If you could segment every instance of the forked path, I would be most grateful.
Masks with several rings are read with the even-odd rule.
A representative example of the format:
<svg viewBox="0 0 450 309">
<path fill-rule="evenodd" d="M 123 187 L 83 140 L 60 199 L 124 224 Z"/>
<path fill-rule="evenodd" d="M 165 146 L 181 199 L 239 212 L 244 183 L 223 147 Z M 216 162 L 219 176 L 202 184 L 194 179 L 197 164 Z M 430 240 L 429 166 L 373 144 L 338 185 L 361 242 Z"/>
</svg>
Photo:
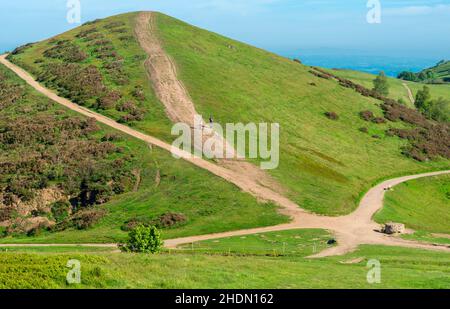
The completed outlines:
<svg viewBox="0 0 450 309">
<path fill-rule="evenodd" d="M 57 95 L 34 80 L 32 76 L 22 69 L 11 63 L 6 58 L 6 55 L 0 56 L 0 62 L 13 71 L 22 79 L 39 92 L 56 102 L 70 109 L 88 117 L 94 118 L 98 121 L 124 133 L 175 154 L 179 157 L 226 180 L 259 199 L 274 202 L 280 206 L 280 212 L 291 217 L 292 223 L 275 226 L 190 237 L 168 240 L 164 241 L 167 248 L 174 248 L 179 245 L 204 240 L 266 232 L 279 231 L 293 229 L 316 228 L 326 229 L 334 232 L 338 241 L 338 246 L 329 249 L 319 253 L 317 257 L 342 254 L 355 249 L 359 244 L 377 244 L 420 248 L 438 250 L 450 252 L 449 248 L 442 246 L 435 246 L 408 241 L 383 235 L 375 231 L 380 226 L 372 221 L 373 214 L 382 207 L 384 195 L 386 187 L 395 185 L 413 179 L 450 173 L 450 170 L 411 176 L 402 177 L 387 181 L 373 188 L 365 195 L 356 211 L 348 216 L 338 217 L 324 217 L 308 213 L 300 208 L 297 204 L 271 189 L 256 182 L 245 174 L 228 169 L 202 159 L 176 148 L 158 139 L 135 130 L 100 114 L 93 112 Z M 67 246 L 64 244 L 41 244 L 37 246 Z M 2 246 L 30 246 L 25 244 L 1 245 Z M 113 244 L 103 244 L 102 246 L 116 246 Z M 85 246 L 95 246 L 93 243 Z"/>
</svg>

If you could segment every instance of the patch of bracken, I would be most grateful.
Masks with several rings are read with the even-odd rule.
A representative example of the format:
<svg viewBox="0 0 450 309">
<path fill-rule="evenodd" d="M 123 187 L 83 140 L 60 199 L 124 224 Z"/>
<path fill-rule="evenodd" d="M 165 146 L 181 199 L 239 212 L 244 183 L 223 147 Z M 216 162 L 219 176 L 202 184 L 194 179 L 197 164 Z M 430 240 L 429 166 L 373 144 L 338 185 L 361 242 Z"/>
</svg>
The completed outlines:
<svg viewBox="0 0 450 309">
<path fill-rule="evenodd" d="M 44 65 L 42 73 L 38 76 L 38 80 L 58 89 L 61 95 L 79 104 L 85 104 L 86 101 L 100 95 L 105 91 L 105 87 L 103 83 L 103 79 L 101 74 L 95 66 L 91 65 L 86 67 L 73 63 L 53 63 Z"/>
<path fill-rule="evenodd" d="M 79 62 L 84 60 L 87 58 L 87 54 L 81 50 L 78 46 L 67 41 L 59 41 L 56 45 L 49 49 L 48 49 L 43 53 L 45 57 L 50 58 L 58 59 L 62 60 L 66 62 Z"/>
</svg>

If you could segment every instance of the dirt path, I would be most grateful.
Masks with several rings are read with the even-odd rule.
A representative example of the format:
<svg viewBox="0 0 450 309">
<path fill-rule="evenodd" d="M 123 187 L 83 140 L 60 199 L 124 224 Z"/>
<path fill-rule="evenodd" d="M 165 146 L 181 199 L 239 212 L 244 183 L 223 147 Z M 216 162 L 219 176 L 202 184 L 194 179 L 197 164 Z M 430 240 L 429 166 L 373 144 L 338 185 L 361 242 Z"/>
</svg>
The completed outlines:
<svg viewBox="0 0 450 309">
<path fill-rule="evenodd" d="M 170 152 L 185 160 L 222 178 L 235 185 L 245 192 L 249 193 L 260 200 L 273 202 L 281 206 L 280 213 L 290 216 L 293 211 L 298 211 L 299 206 L 280 194 L 256 182 L 246 174 L 231 170 L 220 166 L 195 156 L 158 139 L 133 129 L 125 125 L 120 124 L 109 118 L 78 105 L 64 98 L 60 97 L 55 93 L 36 82 L 32 76 L 21 68 L 13 64 L 6 59 L 6 55 L 0 55 L 0 62 L 13 71 L 32 87 L 52 100 L 68 108 L 85 116 L 93 118 L 106 125 L 131 136 Z"/>
<path fill-rule="evenodd" d="M 439 175 L 450 173 L 450 170 L 402 177 L 386 181 L 372 188 L 362 199 L 358 209 L 353 213 L 347 216 L 337 217 L 323 217 L 309 214 L 303 212 L 299 209 L 295 215 L 292 223 L 274 226 L 196 236 L 167 240 L 165 242 L 165 247 L 173 249 L 180 245 L 206 240 L 237 236 L 243 236 L 253 234 L 297 229 L 316 228 L 325 229 L 335 233 L 338 242 L 338 246 L 327 249 L 311 257 L 314 258 L 338 255 L 342 255 L 356 249 L 360 245 L 365 244 L 394 246 L 433 250 L 438 251 L 450 252 L 450 246 L 429 244 L 405 240 L 397 237 L 385 235 L 375 231 L 381 227 L 371 220 L 374 214 L 382 208 L 385 191 L 386 187 L 393 187 L 401 183 L 414 179 Z M 117 244 L 0 244 L 0 247 L 75 247 L 79 246 L 88 247 L 94 247 L 117 248 Z"/>
<path fill-rule="evenodd" d="M 283 192 L 282 186 L 275 181 L 272 177 L 258 167 L 250 163 L 237 159 L 237 154 L 233 146 L 228 143 L 223 137 L 215 132 L 196 111 L 194 103 L 182 82 L 178 78 L 177 67 L 175 62 L 164 50 L 163 45 L 158 36 L 155 15 L 151 12 L 142 12 L 137 17 L 135 29 L 135 35 L 142 48 L 148 55 L 145 65 L 151 85 L 160 101 L 165 107 L 166 115 L 175 123 L 181 122 L 189 125 L 195 131 L 201 131 L 203 135 L 202 143 L 194 145 L 198 149 L 202 149 L 207 139 L 214 140 L 219 149 L 218 151 L 228 158 L 235 158 L 230 160 L 218 160 L 218 164 L 225 168 L 241 174 L 245 172 L 246 178 L 267 187 L 274 189 L 279 192 Z M 200 126 L 194 123 L 194 116 L 200 119 Z"/>
<path fill-rule="evenodd" d="M 408 95 L 408 97 L 410 101 L 414 106 L 415 103 L 415 99 L 413 94 L 410 88 L 407 84 L 408 83 L 403 82 L 402 85 L 406 88 Z"/>
<path fill-rule="evenodd" d="M 94 118 L 98 121 L 122 132 L 148 143 L 168 151 L 174 153 L 185 160 L 226 180 L 261 200 L 272 201 L 280 206 L 280 212 L 293 218 L 291 223 L 276 226 L 190 237 L 168 240 L 164 241 L 167 248 L 174 248 L 179 245 L 204 240 L 266 232 L 294 229 L 317 228 L 325 229 L 335 233 L 339 245 L 319 253 L 315 257 L 343 254 L 355 249 L 359 244 L 376 244 L 420 248 L 445 251 L 450 252 L 449 248 L 445 246 L 435 246 L 401 239 L 381 234 L 375 231 L 381 227 L 372 221 L 372 217 L 382 206 L 386 187 L 395 185 L 413 179 L 450 173 L 450 171 L 445 171 L 402 177 L 386 181 L 371 189 L 363 198 L 357 210 L 348 216 L 336 217 L 325 217 L 307 213 L 296 204 L 280 194 L 266 187 L 255 181 L 245 173 L 241 173 L 228 169 L 194 156 L 170 145 L 160 140 L 130 128 L 100 114 L 93 112 L 57 95 L 34 80 L 32 76 L 20 68 L 6 60 L 6 54 L 0 57 L 0 62 L 13 71 L 21 78 L 38 91 L 54 101 L 85 116 Z M 37 244 L 32 246 L 66 246 L 62 244 Z M 30 245 L 24 244 L 1 245 L 2 246 L 25 247 Z M 82 245 L 83 246 L 99 246 L 94 244 Z M 112 247 L 117 245 L 111 244 L 103 244 Z M 78 244 L 73 244 L 68 246 L 81 246 Z"/>
<path fill-rule="evenodd" d="M 381 226 L 372 220 L 373 215 L 383 207 L 385 188 L 389 187 L 393 187 L 401 183 L 414 179 L 433 176 L 450 173 L 450 170 L 410 176 L 406 176 L 386 181 L 369 190 L 363 198 L 357 210 L 350 215 L 338 217 L 328 217 L 313 215 L 308 213 L 300 212 L 294 214 L 294 221 L 289 224 L 280 225 L 273 227 L 261 228 L 214 234 L 167 240 L 165 243 L 168 248 L 175 248 L 180 245 L 200 241 L 235 236 L 240 236 L 258 233 L 296 229 L 317 228 L 325 229 L 335 233 L 338 242 L 338 246 L 325 250 L 313 257 L 321 257 L 333 255 L 341 255 L 353 250 L 362 244 L 374 244 L 418 248 L 445 251 L 450 252 L 450 248 L 444 245 L 440 246 L 431 245 L 401 239 L 397 237 L 385 235 L 377 232 Z"/>
</svg>

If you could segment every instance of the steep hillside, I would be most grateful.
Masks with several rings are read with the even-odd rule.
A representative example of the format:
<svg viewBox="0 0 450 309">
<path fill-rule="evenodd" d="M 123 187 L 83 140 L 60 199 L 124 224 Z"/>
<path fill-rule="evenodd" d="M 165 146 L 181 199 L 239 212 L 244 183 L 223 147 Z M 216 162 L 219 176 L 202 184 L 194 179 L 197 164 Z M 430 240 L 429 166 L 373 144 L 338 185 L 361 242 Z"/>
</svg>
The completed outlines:
<svg viewBox="0 0 450 309">
<path fill-rule="evenodd" d="M 390 128 L 399 129 L 412 128 L 411 124 L 386 121 L 366 121 L 359 115 L 363 111 L 373 112 L 375 120 L 384 116 L 379 100 L 362 96 L 353 90 L 342 86 L 336 80 L 322 77 L 315 70 L 292 61 L 187 24 L 162 14 L 155 14 L 157 30 L 166 52 L 175 60 L 179 75 L 198 111 L 205 117 L 212 115 L 220 124 L 243 122 L 275 122 L 281 124 L 280 167 L 269 172 L 282 185 L 287 195 L 302 207 L 319 213 L 336 215 L 349 213 L 354 210 L 362 193 L 380 179 L 400 174 L 421 172 L 448 166 L 448 161 L 437 158 L 433 161 L 419 162 L 403 155 L 401 147 L 408 147 L 409 142 L 386 132 Z M 57 90 L 62 95 L 90 108 L 159 138 L 170 140 L 170 123 L 162 105 L 156 98 L 143 63 L 146 57 L 133 34 L 137 13 L 131 13 L 93 22 L 51 39 L 24 47 L 10 56 L 11 60 L 33 73 L 40 81 Z M 328 119 L 327 113 L 336 113 L 339 119 Z"/>
<path fill-rule="evenodd" d="M 148 84 L 147 73 L 142 64 L 147 55 L 140 47 L 134 36 L 134 29 L 136 14 L 132 13 L 87 23 L 83 26 L 41 42 L 17 48 L 10 57 L 15 62 L 34 75 L 39 81 L 58 90 L 59 94 L 68 98 L 75 102 L 87 107 L 98 110 L 102 113 L 118 121 L 129 125 L 166 140 L 171 140 L 170 132 L 171 124 L 164 112 L 164 108 L 157 100 L 152 89 Z"/>
<path fill-rule="evenodd" d="M 129 228 L 140 222 L 152 222 L 160 227 L 165 238 L 193 235 L 270 225 L 286 222 L 287 218 L 277 215 L 275 205 L 259 203 L 251 196 L 242 192 L 227 182 L 181 160 L 176 160 L 168 153 L 158 149 L 150 149 L 148 145 L 78 115 L 56 104 L 36 92 L 6 68 L 0 64 L 0 242 L 32 242 L 79 243 L 114 242 L 123 240 Z"/>
<path fill-rule="evenodd" d="M 303 207 L 320 213 L 335 214 L 349 213 L 355 206 L 359 196 L 370 184 L 389 175 L 411 172 L 448 165 L 448 161 L 420 163 L 402 156 L 400 148 L 407 144 L 398 138 L 385 135 L 387 128 L 411 126 L 399 122 L 376 123 L 364 121 L 359 115 L 361 111 L 370 110 L 377 116 L 383 115 L 379 100 L 368 98 L 340 85 L 336 81 L 311 74 L 311 69 L 298 63 L 192 26 L 159 13 L 157 20 L 158 28 L 166 50 L 178 64 L 179 76 L 186 86 L 198 109 L 203 115 L 213 115 L 222 123 L 233 122 L 277 122 L 281 124 L 280 167 L 271 173 L 290 191 L 290 196 Z M 339 120 L 331 120 L 324 116 L 325 112 L 336 112 Z M 366 128 L 368 133 L 362 133 L 359 128 Z"/>
</svg>

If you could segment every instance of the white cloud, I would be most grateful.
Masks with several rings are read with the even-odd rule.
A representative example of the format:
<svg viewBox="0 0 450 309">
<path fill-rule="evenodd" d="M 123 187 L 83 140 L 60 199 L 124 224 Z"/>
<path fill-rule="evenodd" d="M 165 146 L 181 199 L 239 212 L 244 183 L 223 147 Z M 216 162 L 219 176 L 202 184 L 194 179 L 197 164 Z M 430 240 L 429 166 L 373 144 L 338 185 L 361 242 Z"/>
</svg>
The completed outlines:
<svg viewBox="0 0 450 309">
<path fill-rule="evenodd" d="M 383 9 L 383 15 L 394 16 L 410 16 L 421 15 L 440 14 L 444 13 L 450 14 L 450 5 L 444 4 L 434 5 L 408 6 L 396 8 L 391 8 Z"/>
</svg>

